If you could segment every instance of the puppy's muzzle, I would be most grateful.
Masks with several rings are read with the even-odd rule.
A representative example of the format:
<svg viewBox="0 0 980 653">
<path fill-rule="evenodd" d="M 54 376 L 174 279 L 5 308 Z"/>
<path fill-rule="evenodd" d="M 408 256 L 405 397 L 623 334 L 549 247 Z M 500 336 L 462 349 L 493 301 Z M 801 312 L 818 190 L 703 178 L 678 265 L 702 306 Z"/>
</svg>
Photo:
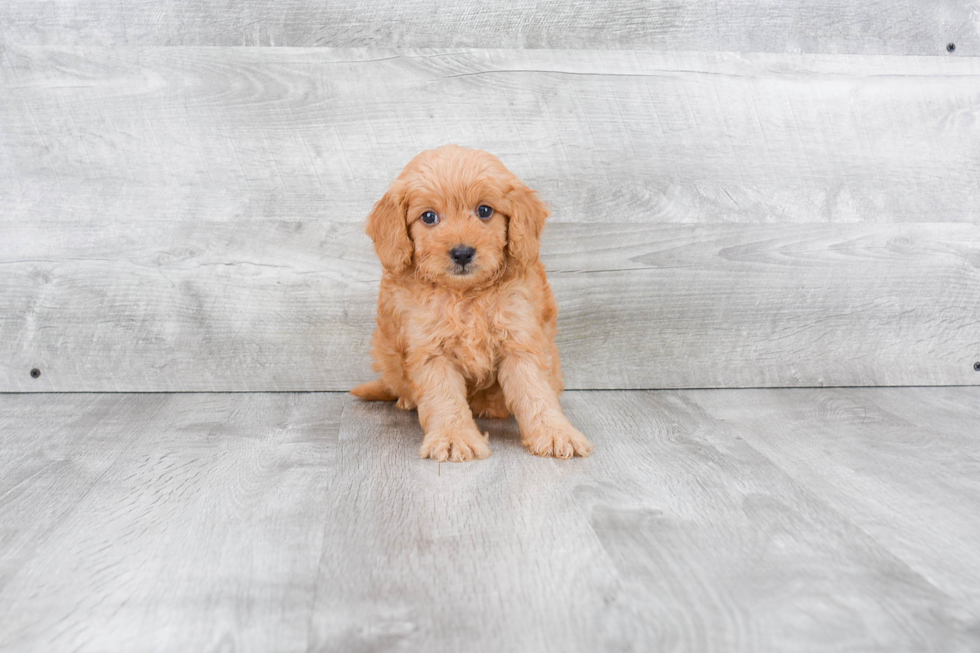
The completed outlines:
<svg viewBox="0 0 980 653">
<path fill-rule="evenodd" d="M 472 261 L 475 255 L 476 251 L 473 247 L 463 245 L 459 245 L 451 249 L 449 253 L 451 258 L 458 268 L 464 270 Z"/>
</svg>

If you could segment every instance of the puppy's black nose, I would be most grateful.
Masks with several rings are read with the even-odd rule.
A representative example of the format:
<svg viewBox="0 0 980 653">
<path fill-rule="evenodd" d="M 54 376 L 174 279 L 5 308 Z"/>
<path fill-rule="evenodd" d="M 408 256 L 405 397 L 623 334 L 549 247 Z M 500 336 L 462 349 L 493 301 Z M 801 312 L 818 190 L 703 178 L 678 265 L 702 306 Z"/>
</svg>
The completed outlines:
<svg viewBox="0 0 980 653">
<path fill-rule="evenodd" d="M 460 245 L 455 247 L 450 251 L 450 255 L 457 265 L 464 267 L 471 262 L 475 254 L 475 249 L 471 246 Z"/>
</svg>

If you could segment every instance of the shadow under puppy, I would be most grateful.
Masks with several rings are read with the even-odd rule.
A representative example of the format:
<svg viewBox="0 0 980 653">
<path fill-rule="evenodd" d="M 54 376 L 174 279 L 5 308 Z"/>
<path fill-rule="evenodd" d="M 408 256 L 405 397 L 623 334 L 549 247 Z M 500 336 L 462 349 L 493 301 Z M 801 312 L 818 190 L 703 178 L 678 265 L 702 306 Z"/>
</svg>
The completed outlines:
<svg viewBox="0 0 980 653">
<path fill-rule="evenodd" d="M 419 455 L 439 461 L 465 461 L 489 456 L 488 436 L 478 430 L 473 416 L 500 418 L 515 414 L 524 444 L 533 454 L 563 458 L 590 455 L 594 445 L 564 417 L 558 398 L 564 386 L 555 338 L 557 306 L 539 258 L 539 241 L 549 210 L 528 187 L 490 153 L 449 145 L 420 153 L 405 168 L 369 215 L 366 227 L 383 267 L 372 353 L 380 379 L 358 386 L 351 393 L 365 400 L 395 401 L 402 410 L 417 409 L 424 436 Z"/>
</svg>

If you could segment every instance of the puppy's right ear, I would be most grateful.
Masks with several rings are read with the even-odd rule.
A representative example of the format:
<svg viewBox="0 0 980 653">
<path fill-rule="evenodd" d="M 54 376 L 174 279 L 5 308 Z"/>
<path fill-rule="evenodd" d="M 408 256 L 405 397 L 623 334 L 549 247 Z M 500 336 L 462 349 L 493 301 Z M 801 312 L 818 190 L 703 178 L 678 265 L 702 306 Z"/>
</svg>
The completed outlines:
<svg viewBox="0 0 980 653">
<path fill-rule="evenodd" d="M 365 231 L 373 240 L 377 254 L 384 268 L 393 273 L 399 273 L 412 263 L 413 245 L 407 231 L 405 207 L 402 202 L 402 194 L 393 186 L 374 206 L 367 220 Z"/>
</svg>

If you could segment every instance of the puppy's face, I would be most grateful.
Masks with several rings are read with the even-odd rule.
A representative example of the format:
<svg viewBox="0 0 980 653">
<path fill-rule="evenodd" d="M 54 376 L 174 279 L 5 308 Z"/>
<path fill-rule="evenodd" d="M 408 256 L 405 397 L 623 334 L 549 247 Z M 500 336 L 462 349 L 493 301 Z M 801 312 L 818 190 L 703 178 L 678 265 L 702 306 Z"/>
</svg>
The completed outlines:
<svg viewBox="0 0 980 653">
<path fill-rule="evenodd" d="M 435 174 L 414 174 L 411 179 L 406 215 L 409 236 L 414 245 L 414 256 L 418 274 L 429 281 L 450 287 L 460 288 L 483 283 L 499 274 L 506 262 L 505 251 L 507 240 L 507 217 L 503 211 L 502 188 L 492 174 L 475 167 L 470 170 L 441 170 Z"/>
<path fill-rule="evenodd" d="M 548 211 L 532 192 L 496 158 L 485 152 L 454 146 L 446 146 L 419 154 L 404 170 L 368 218 L 367 231 L 374 241 L 383 265 L 391 272 L 408 273 L 426 281 L 459 290 L 485 284 L 500 276 L 508 265 L 521 265 L 537 259 L 538 241 Z"/>
</svg>

